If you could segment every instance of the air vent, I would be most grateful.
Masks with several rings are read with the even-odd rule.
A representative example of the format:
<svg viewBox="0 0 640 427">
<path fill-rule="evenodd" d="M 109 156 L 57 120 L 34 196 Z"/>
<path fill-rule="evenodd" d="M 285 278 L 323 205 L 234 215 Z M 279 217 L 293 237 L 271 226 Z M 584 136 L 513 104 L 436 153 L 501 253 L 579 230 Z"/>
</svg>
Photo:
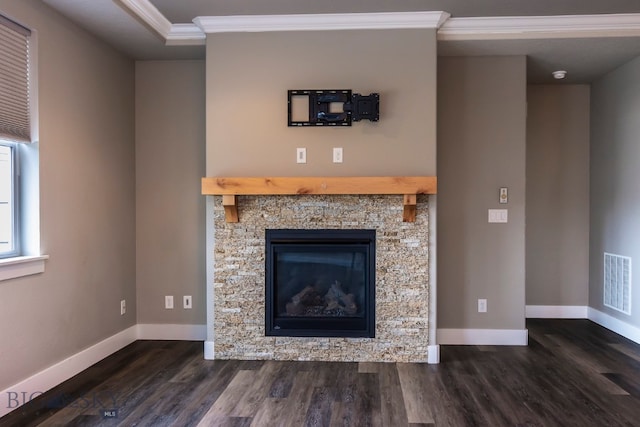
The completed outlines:
<svg viewBox="0 0 640 427">
<path fill-rule="evenodd" d="M 604 253 L 604 305 L 629 315 L 631 314 L 631 258 L 614 254 Z"/>
</svg>

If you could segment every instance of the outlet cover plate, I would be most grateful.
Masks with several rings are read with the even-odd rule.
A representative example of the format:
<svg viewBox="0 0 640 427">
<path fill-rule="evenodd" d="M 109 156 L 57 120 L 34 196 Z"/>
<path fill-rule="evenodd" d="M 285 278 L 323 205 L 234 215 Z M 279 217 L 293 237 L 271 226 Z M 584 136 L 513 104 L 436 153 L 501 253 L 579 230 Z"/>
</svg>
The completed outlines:
<svg viewBox="0 0 640 427">
<path fill-rule="evenodd" d="M 343 151 L 342 147 L 334 147 L 333 150 L 333 163 L 342 163 L 343 161 Z"/>
<path fill-rule="evenodd" d="M 174 303 L 173 296 L 165 296 L 165 309 L 173 309 L 174 307 Z"/>
</svg>

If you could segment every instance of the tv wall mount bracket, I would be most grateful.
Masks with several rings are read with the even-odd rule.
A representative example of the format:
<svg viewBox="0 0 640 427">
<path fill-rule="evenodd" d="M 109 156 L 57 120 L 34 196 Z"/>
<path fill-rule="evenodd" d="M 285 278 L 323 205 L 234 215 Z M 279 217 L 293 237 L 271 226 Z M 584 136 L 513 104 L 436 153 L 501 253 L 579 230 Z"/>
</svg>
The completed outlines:
<svg viewBox="0 0 640 427">
<path fill-rule="evenodd" d="M 376 123 L 379 119 L 379 94 L 375 93 L 365 96 L 357 93 L 353 94 L 351 90 L 306 90 L 288 90 L 288 126 L 292 127 L 303 126 L 351 126 L 353 121 L 369 120 Z M 305 111 L 305 104 L 308 104 L 308 117 Z"/>
</svg>

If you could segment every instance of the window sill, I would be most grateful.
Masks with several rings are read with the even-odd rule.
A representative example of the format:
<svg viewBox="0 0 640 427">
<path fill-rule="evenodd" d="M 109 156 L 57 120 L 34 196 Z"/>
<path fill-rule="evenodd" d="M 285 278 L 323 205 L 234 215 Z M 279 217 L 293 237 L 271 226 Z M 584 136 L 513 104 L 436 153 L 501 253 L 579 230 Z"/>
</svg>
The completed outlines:
<svg viewBox="0 0 640 427">
<path fill-rule="evenodd" d="M 42 255 L 40 256 L 24 256 L 0 259 L 0 281 L 42 273 L 45 269 L 45 261 L 50 257 L 47 255 Z"/>
</svg>

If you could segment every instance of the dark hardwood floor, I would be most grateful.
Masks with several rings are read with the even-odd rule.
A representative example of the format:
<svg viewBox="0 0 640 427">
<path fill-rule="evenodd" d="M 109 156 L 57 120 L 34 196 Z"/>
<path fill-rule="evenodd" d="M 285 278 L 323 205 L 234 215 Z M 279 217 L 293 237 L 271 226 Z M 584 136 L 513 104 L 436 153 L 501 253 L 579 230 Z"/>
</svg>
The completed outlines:
<svg viewBox="0 0 640 427">
<path fill-rule="evenodd" d="M 245 361 L 203 361 L 202 342 L 137 341 L 45 394 L 0 419 L 1 426 L 358 426 L 640 426 L 640 346 L 586 320 L 528 320 L 529 347 L 442 346 L 440 365 L 412 364 Z"/>
</svg>

